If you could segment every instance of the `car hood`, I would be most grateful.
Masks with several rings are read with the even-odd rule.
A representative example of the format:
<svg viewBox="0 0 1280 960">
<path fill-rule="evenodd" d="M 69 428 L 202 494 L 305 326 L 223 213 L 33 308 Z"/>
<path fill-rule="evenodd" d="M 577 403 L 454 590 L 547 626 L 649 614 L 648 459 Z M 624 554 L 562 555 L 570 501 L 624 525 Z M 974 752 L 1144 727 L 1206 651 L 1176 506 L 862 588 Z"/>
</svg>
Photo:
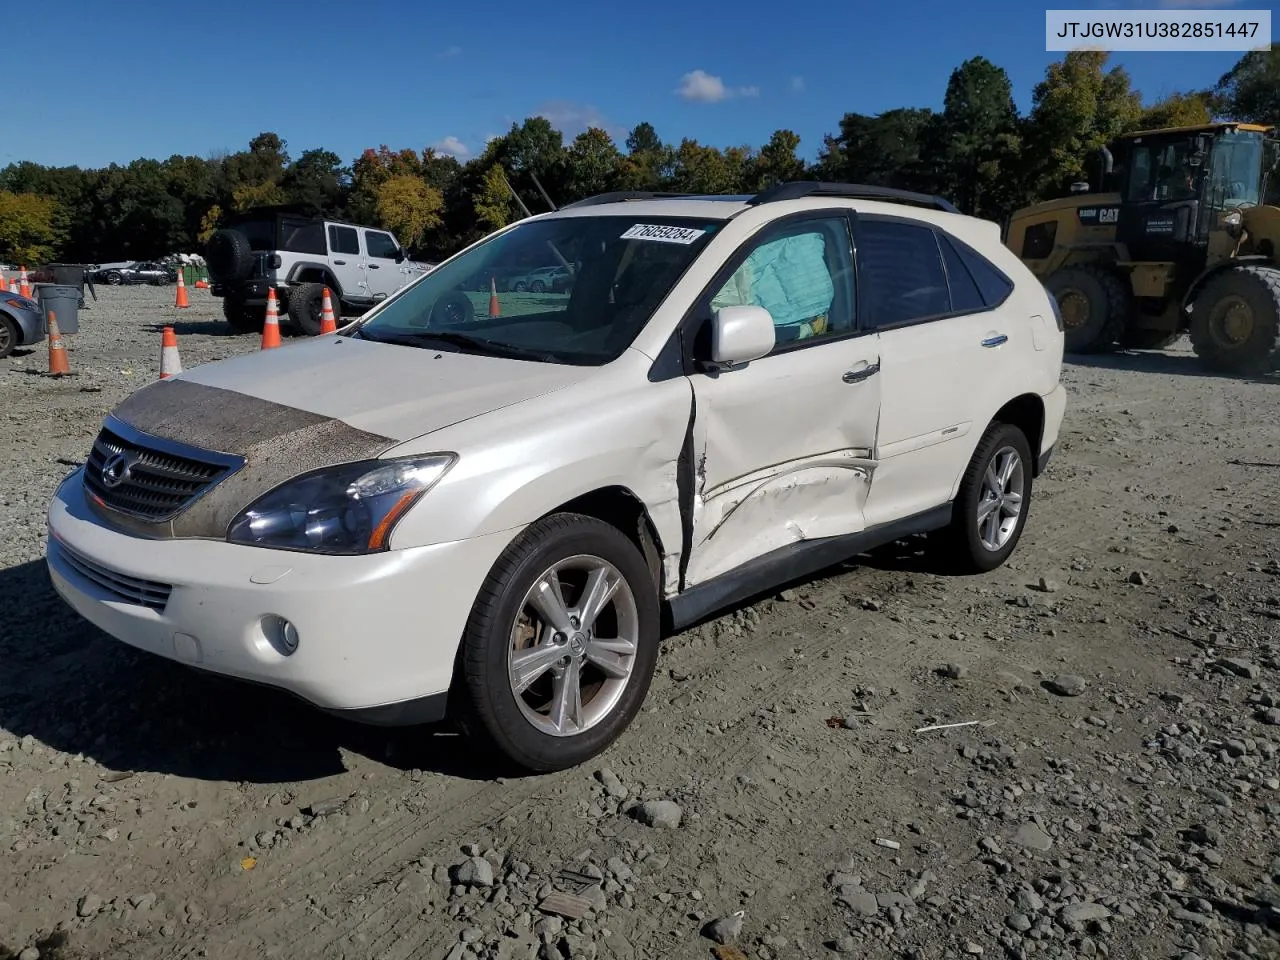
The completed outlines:
<svg viewBox="0 0 1280 960">
<path fill-rule="evenodd" d="M 588 374 L 588 368 L 561 364 L 533 362 L 381 343 L 342 336 L 318 338 L 191 369 L 180 376 L 179 380 L 229 391 L 343 422 L 355 428 L 402 442 L 575 383 Z"/>
<path fill-rule="evenodd" d="M 105 427 L 118 435 L 106 438 L 111 444 L 132 443 L 200 461 L 202 451 L 216 451 L 245 461 L 169 521 L 159 525 L 98 507 L 117 525 L 153 536 L 221 536 L 237 513 L 267 491 L 299 474 L 346 462 L 375 457 L 404 442 L 464 421 L 567 387 L 591 375 L 591 368 L 474 355 L 326 336 L 197 367 L 137 391 L 114 410 Z"/>
</svg>

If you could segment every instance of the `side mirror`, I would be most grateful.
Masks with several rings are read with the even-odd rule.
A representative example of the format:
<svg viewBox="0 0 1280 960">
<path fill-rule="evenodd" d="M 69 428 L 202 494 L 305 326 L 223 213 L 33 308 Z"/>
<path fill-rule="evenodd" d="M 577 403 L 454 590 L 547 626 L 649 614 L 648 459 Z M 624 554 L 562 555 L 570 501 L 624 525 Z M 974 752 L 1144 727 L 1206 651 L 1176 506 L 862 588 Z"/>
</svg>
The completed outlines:
<svg viewBox="0 0 1280 960">
<path fill-rule="evenodd" d="M 397 263 L 403 263 L 407 259 L 407 255 L 403 248 L 397 248 L 395 259 Z"/>
<path fill-rule="evenodd" d="M 753 305 L 739 305 L 726 307 L 716 312 L 712 321 L 711 361 L 719 365 L 729 366 L 749 362 L 768 355 L 775 346 L 776 336 L 773 318 L 765 308 Z"/>
</svg>

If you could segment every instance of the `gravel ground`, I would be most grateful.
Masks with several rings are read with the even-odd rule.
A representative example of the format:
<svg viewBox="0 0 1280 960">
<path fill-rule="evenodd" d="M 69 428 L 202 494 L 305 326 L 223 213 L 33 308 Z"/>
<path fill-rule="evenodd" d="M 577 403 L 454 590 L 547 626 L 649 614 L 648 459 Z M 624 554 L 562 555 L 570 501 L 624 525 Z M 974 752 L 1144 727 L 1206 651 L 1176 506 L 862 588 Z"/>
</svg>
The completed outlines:
<svg viewBox="0 0 1280 960">
<path fill-rule="evenodd" d="M 46 346 L 0 365 L 0 398 L 5 410 L 0 646 L 0 957 L 126 958 L 694 958 L 1211 957 L 1280 957 L 1280 514 L 1280 411 L 1275 384 L 1201 376 L 1186 347 L 1068 365 L 1069 420 L 1014 562 L 985 578 L 946 578 L 930 572 L 910 548 L 890 549 L 684 633 L 667 642 L 646 712 L 598 764 L 548 777 L 497 780 L 449 732 L 372 730 L 338 722 L 280 695 L 200 675 L 114 643 L 69 613 L 51 590 L 42 562 L 45 506 L 55 485 L 87 452 L 102 413 L 158 373 L 161 323 L 175 319 L 185 366 L 256 349 L 255 337 L 229 337 L 209 294 L 191 289 L 193 309 L 174 311 L 172 289 L 103 289 L 70 342 L 71 379 L 45 378 Z"/>
</svg>

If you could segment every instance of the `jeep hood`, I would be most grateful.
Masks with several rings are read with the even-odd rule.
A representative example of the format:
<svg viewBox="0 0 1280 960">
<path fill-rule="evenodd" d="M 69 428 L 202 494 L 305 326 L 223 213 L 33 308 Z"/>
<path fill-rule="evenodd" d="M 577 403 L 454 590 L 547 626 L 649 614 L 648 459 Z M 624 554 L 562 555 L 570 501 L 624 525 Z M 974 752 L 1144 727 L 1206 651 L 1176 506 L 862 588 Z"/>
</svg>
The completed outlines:
<svg viewBox="0 0 1280 960">
<path fill-rule="evenodd" d="M 103 513 L 117 525 L 155 536 L 223 536 L 233 516 L 267 491 L 298 474 L 349 461 L 375 457 L 398 444 L 571 385 L 591 375 L 591 368 L 465 354 L 328 336 L 200 366 L 140 389 L 111 413 L 123 428 L 186 445 L 197 459 L 201 449 L 243 457 L 246 463 L 214 486 L 170 522 L 154 524 L 110 512 Z"/>
</svg>

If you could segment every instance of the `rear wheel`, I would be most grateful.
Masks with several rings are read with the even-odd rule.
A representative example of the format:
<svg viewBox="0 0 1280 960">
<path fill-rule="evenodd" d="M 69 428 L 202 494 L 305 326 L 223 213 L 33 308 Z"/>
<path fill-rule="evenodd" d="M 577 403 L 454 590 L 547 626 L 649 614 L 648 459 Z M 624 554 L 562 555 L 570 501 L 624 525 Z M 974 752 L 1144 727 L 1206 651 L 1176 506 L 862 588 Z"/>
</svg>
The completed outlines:
<svg viewBox="0 0 1280 960">
<path fill-rule="evenodd" d="M 319 334 L 322 326 L 322 312 L 324 285 L 319 283 L 304 283 L 292 289 L 288 299 L 288 316 L 296 328 L 306 336 L 315 336 Z M 334 298 L 331 290 L 331 305 Z"/>
<path fill-rule="evenodd" d="M 265 309 L 249 306 L 238 300 L 228 297 L 223 300 L 223 313 L 224 317 L 233 330 L 238 334 L 253 333 L 261 333 L 265 324 Z"/>
<path fill-rule="evenodd" d="M 988 572 L 1002 565 L 1015 549 L 1026 523 L 1032 492 L 1033 455 L 1025 433 L 1011 424 L 992 423 L 980 441 L 962 480 L 954 505 L 951 525 L 943 535 L 946 559 L 958 572 L 975 573 Z"/>
<path fill-rule="evenodd" d="M 1046 288 L 1057 301 L 1064 325 L 1064 349 L 1066 353 L 1084 354 L 1104 352 L 1113 348 L 1125 326 L 1130 310 L 1130 293 L 1120 278 L 1107 268 L 1095 265 L 1066 266 L 1050 275 L 1045 282 Z"/>
<path fill-rule="evenodd" d="M 1194 350 L 1206 367 L 1217 372 L 1241 375 L 1258 375 L 1274 369 L 1280 342 L 1280 270 L 1274 267 L 1238 266 L 1226 270 L 1211 279 L 1194 301 L 1190 334 Z"/>
<path fill-rule="evenodd" d="M 528 771 L 543 772 L 576 766 L 601 752 L 630 725 L 647 695 L 656 663 L 660 624 L 659 599 L 650 571 L 639 549 L 617 529 L 595 518 L 561 513 L 533 523 L 503 554 L 481 588 L 464 633 L 457 718 L 468 734 L 498 751 L 508 761 Z"/>
</svg>

